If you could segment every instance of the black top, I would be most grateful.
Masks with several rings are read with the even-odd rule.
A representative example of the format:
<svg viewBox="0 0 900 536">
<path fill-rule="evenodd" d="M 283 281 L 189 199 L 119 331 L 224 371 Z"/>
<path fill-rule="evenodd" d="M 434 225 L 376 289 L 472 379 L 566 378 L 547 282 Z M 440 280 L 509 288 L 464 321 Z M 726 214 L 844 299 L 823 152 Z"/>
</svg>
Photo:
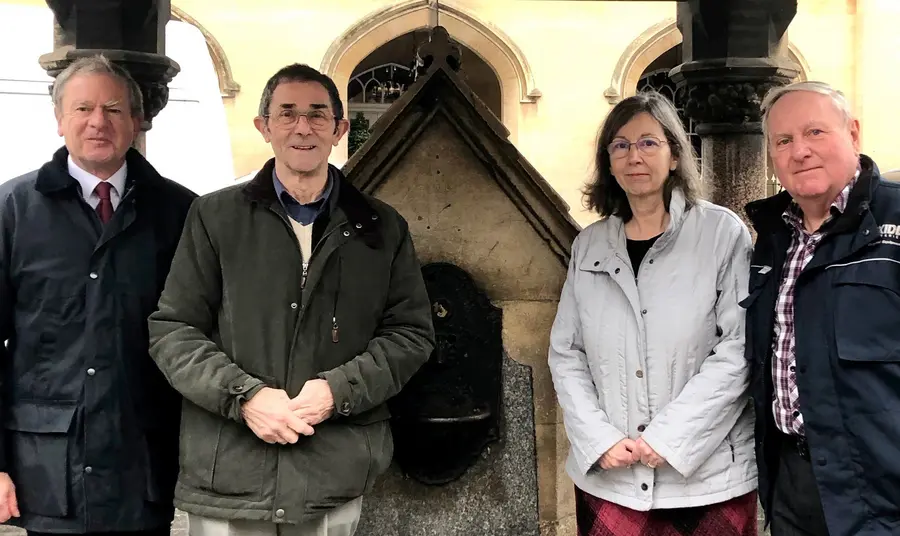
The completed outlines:
<svg viewBox="0 0 900 536">
<path fill-rule="evenodd" d="M 645 255 L 660 236 L 661 234 L 649 239 L 643 240 L 638 240 L 626 239 L 627 252 L 631 261 L 634 275 L 637 277 L 639 267 Z"/>
</svg>

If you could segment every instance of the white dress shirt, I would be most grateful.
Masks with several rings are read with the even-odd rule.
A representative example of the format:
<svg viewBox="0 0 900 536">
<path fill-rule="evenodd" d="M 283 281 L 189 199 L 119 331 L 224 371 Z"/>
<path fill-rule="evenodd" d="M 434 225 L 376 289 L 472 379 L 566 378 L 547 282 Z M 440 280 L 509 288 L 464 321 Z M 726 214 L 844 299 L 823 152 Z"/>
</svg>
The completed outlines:
<svg viewBox="0 0 900 536">
<path fill-rule="evenodd" d="M 81 188 L 83 199 L 95 210 L 101 198 L 94 191 L 96 187 L 102 180 L 77 166 L 70 155 L 68 158 L 68 171 L 71 176 L 77 180 Z M 127 170 L 127 163 L 124 163 L 107 181 L 111 186 L 110 193 L 110 197 L 113 209 L 116 210 L 124 192 Z"/>
</svg>

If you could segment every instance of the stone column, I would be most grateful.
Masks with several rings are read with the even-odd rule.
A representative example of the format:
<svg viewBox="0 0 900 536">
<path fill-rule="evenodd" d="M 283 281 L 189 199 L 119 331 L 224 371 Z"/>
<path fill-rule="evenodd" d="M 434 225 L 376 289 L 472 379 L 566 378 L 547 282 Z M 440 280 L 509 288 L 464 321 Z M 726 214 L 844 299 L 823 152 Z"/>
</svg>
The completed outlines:
<svg viewBox="0 0 900 536">
<path fill-rule="evenodd" d="M 760 103 L 766 92 L 773 87 L 790 82 L 799 72 L 799 67 L 788 59 L 786 29 L 796 12 L 797 0 L 692 0 L 678 4 L 678 24 L 683 36 L 683 63 L 671 71 L 670 75 L 681 91 L 685 112 L 695 123 L 695 131 L 702 139 L 702 176 L 713 202 L 728 207 L 744 218 L 744 204 L 766 195 L 766 145 L 762 133 Z"/>
<path fill-rule="evenodd" d="M 145 148 L 144 133 L 152 127 L 152 119 L 166 106 L 168 99 L 168 84 L 180 69 L 177 63 L 165 56 L 165 25 L 170 18 L 170 0 L 46 0 L 55 16 L 54 51 L 40 57 L 40 63 L 50 75 L 55 77 L 72 62 L 83 57 L 100 54 L 126 69 L 139 84 L 143 96 L 144 114 L 141 132 L 133 145 L 143 153 Z"/>
</svg>

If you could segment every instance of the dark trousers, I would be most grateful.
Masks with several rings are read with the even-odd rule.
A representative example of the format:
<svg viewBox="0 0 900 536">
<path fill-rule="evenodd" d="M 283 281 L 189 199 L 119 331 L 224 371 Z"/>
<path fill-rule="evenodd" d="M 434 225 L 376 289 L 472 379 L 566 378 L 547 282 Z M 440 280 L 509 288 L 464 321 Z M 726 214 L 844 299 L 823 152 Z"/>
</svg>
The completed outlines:
<svg viewBox="0 0 900 536">
<path fill-rule="evenodd" d="M 778 471 L 775 484 L 771 516 L 771 536 L 829 536 L 818 489 L 808 455 L 802 456 L 797 447 L 788 436 L 783 436 Z"/>
<path fill-rule="evenodd" d="M 118 532 L 94 532 L 81 534 L 77 536 L 170 536 L 171 528 L 169 525 L 156 529 L 140 531 Z M 41 532 L 27 531 L 27 536 L 60 536 L 60 534 L 49 533 Z"/>
</svg>

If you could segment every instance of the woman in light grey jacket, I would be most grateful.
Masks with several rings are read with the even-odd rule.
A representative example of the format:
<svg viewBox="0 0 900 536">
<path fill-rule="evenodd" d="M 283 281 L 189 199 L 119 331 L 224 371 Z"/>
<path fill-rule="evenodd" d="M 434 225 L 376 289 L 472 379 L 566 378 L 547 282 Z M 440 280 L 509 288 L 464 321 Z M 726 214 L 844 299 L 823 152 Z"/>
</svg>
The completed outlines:
<svg viewBox="0 0 900 536">
<path fill-rule="evenodd" d="M 699 199 L 699 175 L 693 150 L 673 105 L 659 94 L 645 93 L 621 101 L 609 114 L 599 134 L 595 178 L 585 191 L 588 206 L 598 212 L 602 219 L 586 228 L 574 241 L 569 269 L 552 330 L 549 362 L 571 447 L 567 470 L 575 483 L 579 534 L 630 535 L 756 536 L 756 468 L 754 458 L 752 410 L 746 393 L 749 369 L 744 356 L 744 315 L 737 302 L 746 295 L 751 239 L 746 227 L 732 211 Z"/>
</svg>

